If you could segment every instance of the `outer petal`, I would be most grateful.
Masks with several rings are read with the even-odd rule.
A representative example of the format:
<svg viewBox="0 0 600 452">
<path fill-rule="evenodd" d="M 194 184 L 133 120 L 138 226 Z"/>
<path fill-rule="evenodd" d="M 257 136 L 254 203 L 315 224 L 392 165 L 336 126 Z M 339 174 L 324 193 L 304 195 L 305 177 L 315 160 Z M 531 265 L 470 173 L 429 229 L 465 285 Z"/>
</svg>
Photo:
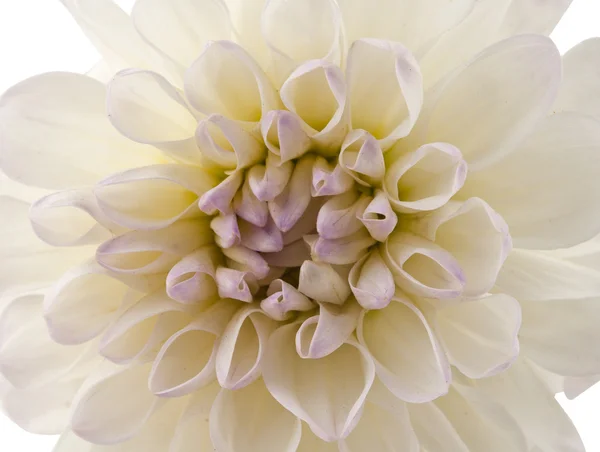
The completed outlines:
<svg viewBox="0 0 600 452">
<path fill-rule="evenodd" d="M 11 178 L 23 183 L 46 188 L 59 189 L 92 184 L 105 175 L 128 168 L 157 162 L 158 154 L 153 148 L 138 145 L 122 137 L 112 126 L 108 120 L 105 109 L 106 89 L 104 85 L 84 75 L 56 72 L 33 77 L 20 83 L 7 91 L 0 99 L 0 132 L 3 136 L 0 155 L 0 166 Z"/>
<path fill-rule="evenodd" d="M 268 345 L 263 368 L 263 377 L 270 393 L 289 411 L 307 423 L 315 434 L 325 441 L 333 441 L 346 437 L 352 430 L 358 421 L 366 397 L 375 377 L 374 366 L 366 350 L 360 345 L 348 342 L 333 353 L 322 359 L 308 360 L 300 358 L 295 352 L 294 338 L 298 329 L 298 324 L 290 324 L 280 328 L 272 335 Z"/>
<path fill-rule="evenodd" d="M 519 341 L 517 336 L 521 323 L 521 309 L 516 299 L 500 294 L 447 306 L 435 311 L 435 330 L 448 356 L 450 363 L 457 367 L 462 373 L 471 378 L 484 378 L 504 371 L 517 357 L 519 353 Z"/>
<path fill-rule="evenodd" d="M 440 409 L 432 402 L 428 403 L 416 404 L 408 404 L 411 423 L 421 443 L 421 447 L 430 452 L 445 452 L 451 450 L 454 452 L 469 452 L 470 450 L 461 438 L 452 424 Z"/>
<path fill-rule="evenodd" d="M 505 15 L 504 20 L 498 32 L 499 37 L 506 37 L 526 33 L 544 34 L 549 35 L 569 7 L 573 0 L 553 0 L 542 2 L 535 0 L 513 0 Z"/>
<path fill-rule="evenodd" d="M 433 400 L 447 392 L 451 376 L 450 367 L 442 350 L 422 313 L 409 300 L 396 296 L 390 305 L 384 309 L 364 312 L 358 326 L 357 333 L 360 342 L 370 353 L 375 361 L 378 377 L 395 396 L 410 403 L 421 403 Z"/>
<path fill-rule="evenodd" d="M 592 206 L 600 204 L 600 182 L 594 169 L 600 154 L 600 122 L 591 117 L 574 113 L 561 113 L 546 118 L 537 129 L 515 152 L 485 170 L 471 174 L 460 196 L 476 195 L 484 199 L 507 221 L 516 247 L 539 249 L 555 249 L 575 245 L 596 235 L 600 230 L 600 217 Z"/>
<path fill-rule="evenodd" d="M 427 140 L 451 143 L 459 148 L 473 170 L 487 164 L 511 151 L 549 111 L 560 85 L 561 73 L 561 57 L 551 39 L 532 35 L 524 35 L 507 39 L 488 48 L 480 54 L 464 69 L 453 76 L 444 86 L 433 107 L 429 112 Z"/>
<path fill-rule="evenodd" d="M 210 415 L 210 426 L 211 438 L 216 450 L 220 452 L 252 452 L 256 451 L 275 452 L 295 452 L 300 441 L 301 431 L 300 420 L 280 405 L 273 398 L 261 380 L 245 388 L 234 391 L 222 389 L 214 402 Z"/>
</svg>

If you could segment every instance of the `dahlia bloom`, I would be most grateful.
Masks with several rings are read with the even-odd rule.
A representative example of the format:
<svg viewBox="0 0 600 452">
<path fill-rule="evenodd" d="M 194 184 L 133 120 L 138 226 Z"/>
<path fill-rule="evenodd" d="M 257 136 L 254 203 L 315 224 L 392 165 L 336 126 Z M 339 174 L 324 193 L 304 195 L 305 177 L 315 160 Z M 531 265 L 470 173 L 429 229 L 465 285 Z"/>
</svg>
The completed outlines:
<svg viewBox="0 0 600 452">
<path fill-rule="evenodd" d="M 573 452 L 585 450 L 575 429 L 553 397 L 559 391 L 575 396 L 600 379 L 600 248 L 596 237 L 600 232 L 600 80 L 600 40 L 586 41 L 562 57 L 548 36 L 571 1 L 561 0 L 138 0 L 130 17 L 109 0 L 61 0 L 104 58 L 90 74 L 50 73 L 24 80 L 0 98 L 1 235 L 0 395 L 5 413 L 24 429 L 41 434 L 62 434 L 55 452 L 193 451 L 244 452 Z"/>
</svg>

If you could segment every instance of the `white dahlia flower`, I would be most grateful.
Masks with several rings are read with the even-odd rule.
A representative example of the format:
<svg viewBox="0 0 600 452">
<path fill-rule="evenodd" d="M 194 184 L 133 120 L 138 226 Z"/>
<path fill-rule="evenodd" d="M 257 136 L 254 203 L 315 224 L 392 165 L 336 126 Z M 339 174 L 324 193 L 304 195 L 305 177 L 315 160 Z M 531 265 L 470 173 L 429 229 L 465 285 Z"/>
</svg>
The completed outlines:
<svg viewBox="0 0 600 452">
<path fill-rule="evenodd" d="M 92 74 L 50 73 L 28 79 L 8 90 L 0 100 L 0 166 L 2 170 L 0 277 L 4 309 L 0 319 L 0 361 L 3 407 L 10 419 L 31 432 L 62 435 L 55 452 L 329 452 L 579 452 L 585 450 L 575 429 L 554 399 L 556 391 L 575 396 L 600 378 L 600 241 L 593 238 L 600 233 L 600 40 L 585 41 L 562 58 L 548 35 L 571 1 L 559 0 L 138 0 L 130 17 L 109 0 L 61 0 L 104 57 Z"/>
</svg>

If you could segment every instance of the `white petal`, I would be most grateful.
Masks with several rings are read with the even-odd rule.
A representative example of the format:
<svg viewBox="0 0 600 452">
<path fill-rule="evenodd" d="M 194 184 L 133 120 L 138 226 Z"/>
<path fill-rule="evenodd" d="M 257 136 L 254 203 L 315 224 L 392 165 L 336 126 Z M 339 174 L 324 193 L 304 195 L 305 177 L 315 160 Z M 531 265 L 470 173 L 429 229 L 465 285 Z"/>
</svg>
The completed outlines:
<svg viewBox="0 0 600 452">
<path fill-rule="evenodd" d="M 471 198 L 462 204 L 451 202 L 427 217 L 422 223 L 422 234 L 447 251 L 451 253 L 458 263 L 464 274 L 466 281 L 463 294 L 468 297 L 479 296 L 485 294 L 494 286 L 497 276 L 512 248 L 512 244 L 508 226 L 500 216 L 482 200 L 478 198 Z"/>
<path fill-rule="evenodd" d="M 164 343 L 155 360 L 149 376 L 149 389 L 155 394 L 162 397 L 180 397 L 193 392 L 215 379 L 215 363 L 219 337 L 223 334 L 227 323 L 238 307 L 237 303 L 230 300 L 221 300 L 204 312 L 194 321 L 174 334 Z"/>
<path fill-rule="evenodd" d="M 301 437 L 301 421 L 275 401 L 265 386 L 263 382 L 259 380 L 251 385 L 235 391 L 222 389 L 215 401 L 212 408 L 209 421 L 211 438 L 215 448 L 220 452 L 295 452 Z"/>
<path fill-rule="evenodd" d="M 124 274 L 143 274 L 166 273 L 184 256 L 199 248 L 212 242 L 208 218 L 198 220 L 187 220 L 174 223 L 163 229 L 151 231 L 137 230 L 131 231 L 101 244 L 96 251 L 96 259 L 99 264 L 111 271 Z"/>
<path fill-rule="evenodd" d="M 311 141 L 300 118 L 296 115 L 286 110 L 274 110 L 267 113 L 261 122 L 261 131 L 263 139 L 268 149 L 274 154 L 280 156 L 283 163 L 293 159 L 298 158 L 307 152 L 311 146 Z"/>
<path fill-rule="evenodd" d="M 9 89 L 0 99 L 0 131 L 3 137 L 0 156 L 0 168 L 14 180 L 39 187 L 60 189 L 92 184 L 103 176 L 135 166 L 152 164 L 158 162 L 158 152 L 152 148 L 136 144 L 121 136 L 112 126 L 108 120 L 105 109 L 106 89 L 103 84 L 83 75 L 55 72 L 30 78 Z"/>
<path fill-rule="evenodd" d="M 144 39 L 167 56 L 171 57 L 185 69 L 198 57 L 206 43 L 210 40 L 229 39 L 231 35 L 231 25 L 227 8 L 224 2 L 220 0 L 204 0 L 200 1 L 180 0 L 171 1 L 157 0 L 141 0 L 136 2 L 131 14 L 133 22 L 137 30 Z"/>
<path fill-rule="evenodd" d="M 467 166 L 459 149 L 446 143 L 434 143 L 422 146 L 415 151 L 404 155 L 394 160 L 388 169 L 384 180 L 383 187 L 394 209 L 401 213 L 410 213 L 433 210 L 442 206 L 456 194 L 464 184 L 467 173 Z"/>
<path fill-rule="evenodd" d="M 346 86 L 343 74 L 338 66 L 323 60 L 311 60 L 301 65 L 290 75 L 281 88 L 280 93 L 281 98 L 286 108 L 300 117 L 306 125 L 312 129 L 312 137 L 318 148 L 327 153 L 331 153 L 334 149 L 340 146 L 349 128 L 349 117 L 346 102 Z M 317 98 L 320 102 L 313 102 Z"/>
<path fill-rule="evenodd" d="M 129 289 L 124 283 L 114 278 L 103 268 L 93 261 L 81 266 L 73 268 L 62 277 L 56 283 L 45 296 L 44 305 L 44 314 L 51 336 L 56 342 L 67 345 L 72 345 L 86 342 L 101 333 L 114 318 L 117 311 Z"/>
<path fill-rule="evenodd" d="M 517 357 L 519 353 L 519 341 L 517 336 L 521 325 L 521 309 L 519 303 L 511 297 L 501 294 L 497 294 L 444 307 L 435 311 L 434 328 L 448 356 L 450 363 L 455 366 L 464 374 L 470 378 L 485 378 L 504 371 Z"/>
<path fill-rule="evenodd" d="M 237 216 L 233 213 L 224 214 L 219 214 L 212 219 L 210 224 L 211 228 L 215 234 L 215 242 L 222 248 L 228 248 L 237 245 L 241 242 L 241 236 L 237 220 Z"/>
<path fill-rule="evenodd" d="M 276 279 L 270 283 L 267 292 L 268 297 L 261 301 L 261 309 L 268 315 L 275 320 L 283 321 L 287 319 L 291 316 L 293 311 L 308 311 L 316 307 L 309 299 L 290 284 L 280 279 Z"/>
<path fill-rule="evenodd" d="M 504 17 L 504 20 L 498 32 L 499 37 L 506 37 L 519 34 L 530 33 L 549 35 L 552 31 L 572 2 L 574 0 L 554 0 L 546 2 L 539 2 L 535 0 L 522 0 L 518 1 L 512 1 L 509 8 Z"/>
<path fill-rule="evenodd" d="M 348 83 L 352 128 L 366 130 L 379 140 L 382 148 L 387 149 L 396 141 L 407 136 L 418 118 L 423 100 L 422 76 L 417 62 L 408 49 L 395 42 L 373 39 L 361 39 L 353 43 L 349 51 L 346 71 Z"/>
<path fill-rule="evenodd" d="M 207 246 L 199 249 L 184 257 L 172 267 L 167 276 L 166 281 L 166 290 L 170 298 L 183 303 L 204 303 L 215 299 L 217 294 L 217 289 L 215 281 L 216 273 L 216 268 L 222 260 L 218 253 L 217 247 Z"/>
<path fill-rule="evenodd" d="M 300 272 L 298 290 L 309 297 L 316 301 L 342 305 L 351 294 L 347 279 L 331 265 L 324 263 L 320 263 L 307 260 L 301 265 Z"/>
<path fill-rule="evenodd" d="M 263 377 L 270 393 L 288 410 L 307 423 L 315 434 L 325 441 L 334 441 L 348 436 L 358 421 L 366 397 L 375 377 L 375 372 L 373 364 L 365 349 L 356 343 L 347 343 L 325 358 L 319 359 L 301 359 L 295 351 L 294 339 L 299 325 L 291 324 L 280 328 L 270 337 L 263 367 Z"/>
<path fill-rule="evenodd" d="M 112 444 L 125 441 L 138 433 L 161 401 L 148 390 L 146 382 L 150 368 L 150 364 L 121 367 L 105 361 L 88 378 L 79 392 L 73 404 L 71 427 L 76 434 L 85 440 L 98 444 Z M 114 410 L 115 404 L 120 404 L 120 409 Z"/>
<path fill-rule="evenodd" d="M 360 184 L 364 186 L 368 186 L 375 185 L 380 183 L 385 173 L 385 163 L 380 143 L 367 131 L 360 129 L 354 129 L 346 137 L 342 145 L 339 157 L 339 162 L 342 168 Z"/>
<path fill-rule="evenodd" d="M 266 225 L 263 227 L 258 227 L 253 224 L 243 220 L 238 221 L 241 238 L 241 244 L 251 250 L 259 252 L 269 253 L 280 252 L 283 248 L 283 236 L 281 231 L 276 224 L 272 217 L 268 217 Z"/>
<path fill-rule="evenodd" d="M 395 291 L 395 285 L 392 273 L 382 258 L 379 250 L 375 249 L 369 254 L 360 259 L 352 268 L 348 279 L 351 289 L 359 304 L 366 309 L 381 309 L 386 307 L 391 301 Z"/>
<path fill-rule="evenodd" d="M 296 335 L 296 351 L 301 358 L 320 359 L 333 353 L 345 343 L 356 328 L 361 311 L 361 308 L 355 300 L 349 300 L 341 306 L 324 303 L 320 303 L 318 314 L 305 320 L 300 327 Z"/>
<path fill-rule="evenodd" d="M 319 236 L 325 239 L 336 239 L 346 237 L 359 231 L 363 226 L 358 217 L 364 210 L 370 198 L 355 191 L 349 191 L 330 198 L 325 202 L 319 211 L 316 224 Z"/>
<path fill-rule="evenodd" d="M 448 390 L 451 377 L 450 367 L 443 352 L 422 313 L 408 300 L 397 295 L 389 306 L 382 310 L 364 311 L 358 326 L 357 333 L 360 343 L 368 349 L 375 362 L 378 377 L 396 397 L 411 403 L 423 403 L 444 395 Z"/>
<path fill-rule="evenodd" d="M 329 263 L 335 265 L 350 265 L 356 262 L 365 255 L 370 247 L 376 243 L 376 242 L 364 228 L 357 232 L 348 236 L 342 238 L 329 240 L 306 235 L 305 239 L 311 248 L 311 254 L 314 260 Z"/>
<path fill-rule="evenodd" d="M 402 289 L 410 293 L 428 298 L 455 298 L 461 294 L 466 283 L 465 277 L 458 263 L 451 254 L 439 246 L 421 237 L 403 232 L 393 233 L 385 244 L 382 254 L 384 260 L 392 272 L 396 284 Z"/>
<path fill-rule="evenodd" d="M 411 423 L 423 449 L 429 452 L 445 452 L 451 450 L 454 452 L 470 452 L 470 450 L 465 444 L 456 431 L 452 424 L 444 414 L 432 401 L 431 403 L 413 404 L 408 405 Z"/>
<path fill-rule="evenodd" d="M 509 38 L 486 49 L 480 54 L 464 69 L 447 82 L 429 115 L 428 134 L 427 140 L 451 143 L 459 148 L 473 170 L 486 165 L 511 151 L 549 111 L 560 85 L 561 63 L 560 54 L 550 39 L 532 34 Z"/>
<path fill-rule="evenodd" d="M 254 60 L 243 48 L 229 41 L 209 42 L 200 56 L 185 73 L 185 91 L 188 99 L 195 108 L 206 115 L 216 113 L 234 120 L 250 122 L 259 122 L 266 112 L 277 108 L 280 104 L 276 92 L 262 70 Z"/>
<path fill-rule="evenodd" d="M 264 165 L 254 165 L 248 172 L 246 178 L 254 195 L 261 201 L 272 201 L 284 191 L 291 176 L 294 168 L 292 162 L 287 161 L 285 162 L 275 154 L 271 152 L 267 155 L 266 161 Z"/>
<path fill-rule="evenodd" d="M 256 278 L 260 280 L 266 277 L 270 270 L 269 266 L 266 261 L 260 253 L 249 249 L 243 246 L 235 246 L 230 248 L 221 250 L 226 257 L 227 267 L 251 273 Z"/>
<path fill-rule="evenodd" d="M 392 209 L 389 199 L 383 191 L 377 190 L 374 197 L 358 218 L 365 226 L 374 239 L 381 242 L 385 242 L 389 236 L 394 230 L 398 223 L 398 217 Z"/>
<path fill-rule="evenodd" d="M 254 295 L 258 290 L 258 284 L 255 276 L 249 272 L 245 271 L 237 270 L 225 267 L 218 267 L 215 280 L 218 288 L 218 293 L 221 298 L 231 298 L 249 303 L 254 300 Z"/>
<path fill-rule="evenodd" d="M 569 400 L 573 400 L 582 394 L 600 381 L 600 374 L 596 375 L 583 377 L 566 377 L 564 380 L 564 394 Z"/>
<path fill-rule="evenodd" d="M 302 427 L 302 434 L 300 443 L 296 452 L 339 452 L 337 443 L 333 442 L 328 442 L 324 441 L 315 435 L 309 427 L 305 423 Z"/>
<path fill-rule="evenodd" d="M 264 314 L 258 306 L 252 305 L 238 310 L 227 325 L 219 343 L 216 359 L 216 370 L 218 381 L 222 387 L 234 390 L 242 388 L 250 384 L 260 376 L 261 364 L 264 358 L 266 344 L 270 335 L 276 326 L 275 322 Z"/>
<path fill-rule="evenodd" d="M 485 199 L 507 222 L 516 247 L 538 249 L 552 249 L 568 247 L 589 239 L 600 232 L 600 218 L 592 206 L 600 202 L 597 175 L 594 169 L 599 155 L 600 141 L 600 122 L 591 117 L 575 113 L 564 112 L 547 117 L 535 131 L 516 151 L 494 165 L 480 172 L 471 173 L 460 196 L 474 195 Z"/>
<path fill-rule="evenodd" d="M 223 215 L 227 215 L 233 212 L 232 202 L 238 190 L 241 186 L 243 181 L 243 171 L 236 171 L 231 174 L 225 179 L 213 188 L 207 191 L 199 198 L 198 203 L 200 210 L 208 215 L 214 215 L 218 212 Z"/>
<path fill-rule="evenodd" d="M 132 169 L 106 178 L 96 185 L 94 192 L 100 206 L 107 216 L 118 224 L 131 229 L 160 229 L 173 223 L 179 219 L 201 216 L 196 204 L 199 196 L 211 189 L 218 182 L 215 178 L 199 168 L 194 166 L 166 164 Z"/>
<path fill-rule="evenodd" d="M 563 80 L 553 110 L 558 111 L 572 111 L 587 114 L 600 119 L 600 110 L 598 100 L 600 93 L 600 86 L 597 76 L 599 70 L 600 38 L 592 38 L 581 43 L 569 50 L 563 57 Z"/>
<path fill-rule="evenodd" d="M 302 239 L 296 241 L 286 245 L 284 240 L 284 246 L 281 251 L 273 253 L 263 253 L 262 255 L 265 260 L 270 266 L 283 267 L 298 267 L 302 265 L 305 260 L 310 260 L 311 256 L 310 249 L 307 243 Z"/>
</svg>

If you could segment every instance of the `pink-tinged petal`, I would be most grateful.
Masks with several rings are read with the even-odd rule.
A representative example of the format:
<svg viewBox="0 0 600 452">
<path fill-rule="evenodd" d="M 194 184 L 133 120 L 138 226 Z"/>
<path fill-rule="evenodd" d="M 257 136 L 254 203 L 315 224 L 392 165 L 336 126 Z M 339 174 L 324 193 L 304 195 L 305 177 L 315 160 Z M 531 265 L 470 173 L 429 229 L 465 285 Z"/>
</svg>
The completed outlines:
<svg viewBox="0 0 600 452">
<path fill-rule="evenodd" d="M 323 302 L 342 305 L 351 294 L 347 279 L 347 273 L 344 275 L 341 268 L 335 268 L 328 264 L 306 260 L 301 266 L 300 271 L 298 290 L 310 298 L 318 302 Z"/>
<path fill-rule="evenodd" d="M 389 304 L 393 297 L 395 290 L 395 284 L 392 273 L 382 258 L 378 249 L 374 249 L 373 251 L 356 262 L 352 268 L 349 275 L 348 280 L 352 291 L 359 304 L 366 309 L 383 309 Z"/>
<path fill-rule="evenodd" d="M 241 186 L 243 182 L 243 171 L 236 171 L 230 175 L 224 180 L 213 188 L 209 190 L 200 197 L 198 201 L 198 205 L 200 210 L 208 215 L 214 215 L 218 212 L 224 215 L 231 213 L 233 209 L 232 202 L 238 190 Z"/>
<path fill-rule="evenodd" d="M 311 200 L 311 174 L 314 160 L 314 156 L 304 156 L 295 165 L 292 175 L 283 192 L 274 199 L 268 203 L 270 213 L 278 229 L 283 232 L 290 231 L 300 219 L 306 210 Z"/>
<path fill-rule="evenodd" d="M 380 184 L 385 174 L 386 169 L 382 150 L 380 145 L 374 137 L 363 129 L 357 129 L 351 131 L 347 136 L 342 145 L 339 157 L 339 162 L 341 166 L 347 173 L 353 177 L 355 181 L 364 186 L 370 186 Z"/>
<path fill-rule="evenodd" d="M 400 213 L 411 213 L 434 210 L 442 206 L 447 202 L 458 192 L 465 182 L 467 174 L 467 164 L 462 158 L 461 152 L 455 147 L 446 143 L 435 143 L 422 146 L 415 151 L 401 156 L 393 161 L 386 174 L 383 187 L 394 209 Z"/>
<path fill-rule="evenodd" d="M 302 312 L 311 310 L 316 307 L 308 298 L 297 289 L 288 283 L 280 279 L 276 279 L 270 283 L 267 292 L 267 298 L 261 301 L 261 309 L 268 315 L 275 320 L 281 321 L 289 319 L 294 311 L 298 311 Z"/>
<path fill-rule="evenodd" d="M 275 330 L 277 323 L 266 315 L 259 306 L 254 304 L 240 308 L 228 323 L 220 339 L 216 357 L 216 372 L 219 383 L 222 387 L 233 390 L 243 388 L 259 378 L 261 370 L 261 363 L 264 357 L 266 344 L 271 333 Z"/>
<path fill-rule="evenodd" d="M 261 122 L 261 131 L 263 139 L 269 151 L 281 158 L 281 162 L 284 163 L 300 157 L 309 151 L 312 143 L 305 129 L 306 127 L 298 116 L 286 110 L 275 110 L 267 113 Z"/>
<path fill-rule="evenodd" d="M 383 191 L 378 190 L 370 202 L 359 216 L 359 219 L 369 232 L 374 239 L 381 242 L 385 242 L 389 236 L 394 230 L 398 223 L 398 216 L 393 210 L 388 198 Z"/>
<path fill-rule="evenodd" d="M 383 247 L 382 256 L 394 276 L 394 280 L 400 288 L 409 293 L 427 298 L 446 299 L 459 297 L 467 283 L 463 272 L 455 258 L 443 248 L 424 238 L 404 232 L 393 233 Z"/>
<path fill-rule="evenodd" d="M 253 192 L 248 178 L 247 176 L 241 190 L 235 195 L 233 202 L 233 208 L 235 213 L 244 220 L 258 227 L 265 227 L 269 216 L 268 206 L 266 201 L 260 201 Z"/>
<path fill-rule="evenodd" d="M 319 212 L 326 198 L 312 198 L 304 213 L 294 226 L 288 231 L 284 233 L 284 244 L 287 245 L 302 239 L 305 236 L 309 234 L 316 233 L 316 224 Z"/>
<path fill-rule="evenodd" d="M 221 264 L 222 259 L 217 248 L 213 246 L 207 246 L 199 249 L 186 256 L 173 266 L 169 272 L 166 279 L 166 289 L 169 297 L 182 303 L 198 303 L 202 304 L 214 300 L 218 294 L 215 280 L 216 274 L 216 268 Z"/>
<path fill-rule="evenodd" d="M 324 157 L 318 156 L 312 169 L 312 180 L 311 193 L 313 197 L 328 196 L 337 195 L 345 192 L 351 189 L 354 184 L 352 177 L 344 171 L 340 164 L 335 162 L 329 163 Z"/>
<path fill-rule="evenodd" d="M 253 58 L 241 46 L 229 41 L 215 41 L 209 43 L 200 56 L 185 73 L 185 89 L 186 95 L 190 102 L 196 109 L 205 114 L 220 114 L 234 120 L 249 122 L 259 122 L 264 114 L 269 111 L 278 108 L 280 104 L 277 93 L 262 70 Z M 214 67 L 219 67 L 220 71 L 215 71 Z"/>
<path fill-rule="evenodd" d="M 238 223 L 241 236 L 241 244 L 250 249 L 259 252 L 271 253 L 280 251 L 284 248 L 282 234 L 271 217 L 269 217 L 268 221 L 264 227 L 259 227 L 240 219 Z"/>
<path fill-rule="evenodd" d="M 219 267 L 216 272 L 216 280 L 218 289 L 218 293 L 221 298 L 230 298 L 249 303 L 253 301 L 254 294 L 258 289 L 258 284 L 255 277 L 251 273 L 223 267 Z"/>
<path fill-rule="evenodd" d="M 251 273 L 256 279 L 260 280 L 266 277 L 269 272 L 269 265 L 259 253 L 243 246 L 235 246 L 230 248 L 221 250 L 226 258 L 227 267 L 242 271 Z"/>
<path fill-rule="evenodd" d="M 353 190 L 344 193 L 330 198 L 324 203 L 319 212 L 316 223 L 319 236 L 325 239 L 337 239 L 351 235 L 359 231 L 363 226 L 358 217 L 364 210 L 369 202 L 369 197 Z"/>
<path fill-rule="evenodd" d="M 285 267 L 300 267 L 304 261 L 311 259 L 310 249 L 306 242 L 302 239 L 301 239 L 286 245 L 281 251 L 274 253 L 263 253 L 263 257 L 268 264 L 272 266 Z"/>
<path fill-rule="evenodd" d="M 349 265 L 354 263 L 365 255 L 370 247 L 377 242 L 371 237 L 367 230 L 363 228 L 357 232 L 348 236 L 342 238 L 330 240 L 319 238 L 313 241 L 308 235 L 307 238 L 311 247 L 311 254 L 315 260 L 337 265 Z"/>
<path fill-rule="evenodd" d="M 306 359 L 320 359 L 334 352 L 345 343 L 356 328 L 361 311 L 360 305 L 354 300 L 350 299 L 341 306 L 325 303 L 320 304 L 318 314 L 305 320 L 301 325 L 297 332 L 295 340 L 296 350 L 299 356 Z"/>
<path fill-rule="evenodd" d="M 254 165 L 247 173 L 247 177 L 252 191 L 258 200 L 263 201 L 272 201 L 284 191 L 291 177 L 294 166 L 292 162 L 284 162 L 276 155 L 272 153 L 268 153 L 265 164 Z"/>
<path fill-rule="evenodd" d="M 214 217 L 211 221 L 210 226 L 215 234 L 215 242 L 222 248 L 228 248 L 237 245 L 241 242 L 241 235 L 237 220 L 237 216 L 233 213 L 228 213 L 226 214 L 221 214 Z"/>
<path fill-rule="evenodd" d="M 191 393 L 211 382 L 216 378 L 215 366 L 217 349 L 220 338 L 227 324 L 240 305 L 232 300 L 221 300 L 199 315 L 199 316 L 191 323 L 171 336 L 163 345 L 154 361 L 149 377 L 149 389 L 155 394 L 161 397 L 181 397 Z"/>
</svg>

